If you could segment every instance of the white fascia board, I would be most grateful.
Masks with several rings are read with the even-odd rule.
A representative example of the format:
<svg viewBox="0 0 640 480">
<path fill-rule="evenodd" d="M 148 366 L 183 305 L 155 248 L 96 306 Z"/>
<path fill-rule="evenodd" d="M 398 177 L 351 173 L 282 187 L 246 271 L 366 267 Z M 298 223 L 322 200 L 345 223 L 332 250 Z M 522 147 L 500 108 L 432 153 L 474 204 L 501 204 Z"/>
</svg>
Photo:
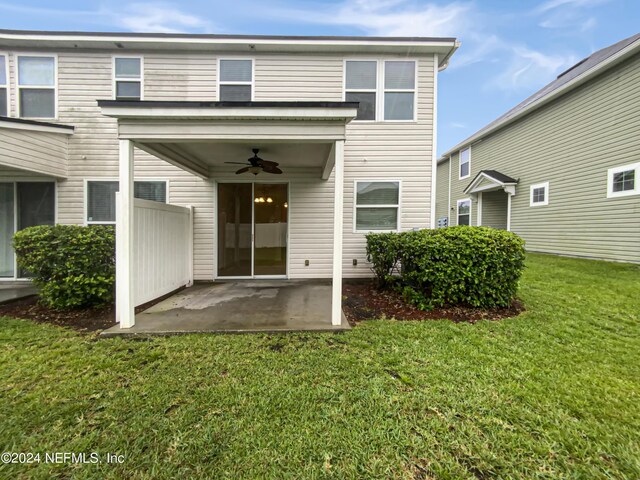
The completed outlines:
<svg viewBox="0 0 640 480">
<path fill-rule="evenodd" d="M 151 118 L 155 119 L 186 118 L 211 119 L 291 119 L 314 120 L 342 120 L 349 122 L 357 116 L 357 108 L 308 108 L 303 107 L 297 108 L 218 108 L 214 107 L 188 108 L 154 107 L 130 107 L 101 107 L 102 115 L 117 118 Z"/>
<path fill-rule="evenodd" d="M 441 156 L 441 160 L 446 157 L 488 136 L 498 130 L 513 123 L 522 117 L 543 106 L 557 98 L 573 90 L 586 82 L 598 74 L 622 62 L 640 50 L 640 40 L 637 40 L 615 54 L 581 74 L 549 94 L 529 104 L 512 117 L 507 118 L 487 130 L 469 137 L 446 152 Z"/>
<path fill-rule="evenodd" d="M 74 134 L 74 130 L 69 128 L 44 125 L 39 125 L 27 123 L 20 123 L 9 121 L 4 121 L 0 120 L 0 129 L 6 129 L 23 130 L 40 132 L 61 134 L 70 135 Z"/>
</svg>

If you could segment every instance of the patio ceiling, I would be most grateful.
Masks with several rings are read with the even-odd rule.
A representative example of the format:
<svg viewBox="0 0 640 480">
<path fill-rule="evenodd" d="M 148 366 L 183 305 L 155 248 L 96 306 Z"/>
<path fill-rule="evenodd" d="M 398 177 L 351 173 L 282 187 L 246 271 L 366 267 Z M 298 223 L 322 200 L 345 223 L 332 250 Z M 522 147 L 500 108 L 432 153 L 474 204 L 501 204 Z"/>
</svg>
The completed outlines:
<svg viewBox="0 0 640 480">
<path fill-rule="evenodd" d="M 118 133 L 120 139 L 130 140 L 140 149 L 203 178 L 207 178 L 218 172 L 227 172 L 238 169 L 224 162 L 244 162 L 252 155 L 251 148 L 260 148 L 260 157 L 279 163 L 282 168 L 289 170 L 316 168 L 318 176 L 328 180 L 335 161 L 335 141 L 345 139 L 345 127 L 357 114 L 357 103 L 349 102 L 189 102 L 99 101 L 103 114 L 118 119 Z"/>
</svg>

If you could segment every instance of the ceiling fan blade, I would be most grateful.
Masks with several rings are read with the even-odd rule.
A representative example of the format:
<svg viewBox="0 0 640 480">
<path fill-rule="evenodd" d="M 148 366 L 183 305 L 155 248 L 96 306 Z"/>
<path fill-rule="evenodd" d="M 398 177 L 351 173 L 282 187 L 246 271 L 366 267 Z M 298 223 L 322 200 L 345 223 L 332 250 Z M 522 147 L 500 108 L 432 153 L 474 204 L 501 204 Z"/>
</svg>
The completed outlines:
<svg viewBox="0 0 640 480">
<path fill-rule="evenodd" d="M 245 167 L 236 171 L 235 174 L 241 174 L 247 172 L 248 172 L 250 167 Z"/>
<path fill-rule="evenodd" d="M 243 165 L 247 165 L 247 163 L 245 162 L 223 162 L 226 164 L 232 164 Z"/>
<path fill-rule="evenodd" d="M 261 163 L 266 166 L 267 165 L 269 165 L 274 166 L 274 167 L 279 165 L 279 163 L 271 161 L 260 159 Z"/>
<path fill-rule="evenodd" d="M 263 165 L 263 171 L 267 173 L 276 174 L 281 174 L 283 173 L 282 170 L 275 166 L 269 166 L 265 165 L 264 167 Z"/>
</svg>

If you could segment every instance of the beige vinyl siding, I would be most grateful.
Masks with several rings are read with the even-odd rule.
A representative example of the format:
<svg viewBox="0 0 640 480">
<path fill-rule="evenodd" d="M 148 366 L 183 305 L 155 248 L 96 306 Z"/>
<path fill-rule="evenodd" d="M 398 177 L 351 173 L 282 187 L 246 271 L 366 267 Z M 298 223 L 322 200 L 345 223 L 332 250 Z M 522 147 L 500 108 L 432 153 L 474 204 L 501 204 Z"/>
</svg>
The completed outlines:
<svg viewBox="0 0 640 480">
<path fill-rule="evenodd" d="M 434 64 L 432 56 L 418 57 L 417 122 L 383 122 L 349 125 L 345 147 L 344 277 L 370 276 L 371 272 L 366 262 L 364 233 L 353 233 L 353 184 L 356 179 L 401 180 L 401 229 L 429 227 L 432 152 Z M 85 180 L 90 179 L 112 179 L 118 176 L 117 120 L 102 116 L 95 100 L 113 98 L 112 61 L 121 51 L 99 52 L 78 50 L 58 52 L 58 122 L 75 126 L 75 134 L 68 140 L 69 177 L 58 182 L 58 222 L 70 224 L 85 223 Z M 289 172 L 276 180 L 290 181 L 290 239 L 289 277 L 294 278 L 332 277 L 333 176 L 327 181 L 321 180 L 319 168 L 312 171 Z M 280 55 L 259 53 L 246 58 L 254 58 L 254 100 L 342 100 L 344 59 L 350 55 Z M 203 180 L 136 149 L 135 176 L 139 179 L 169 179 L 169 203 L 194 206 L 194 274 L 196 280 L 212 280 L 216 274 L 215 181 L 248 179 L 216 173 L 209 179 Z M 217 60 L 221 58 L 243 56 L 175 52 L 157 53 L 128 51 L 123 54 L 144 57 L 144 100 L 217 100 Z M 13 52 L 10 56 L 10 79 L 14 82 L 15 68 Z M 15 116 L 15 86 L 12 84 L 11 111 Z M 374 57 L 380 60 L 398 58 L 381 55 Z M 358 266 L 351 265 L 354 258 L 358 260 Z"/>
<path fill-rule="evenodd" d="M 437 166 L 436 185 L 436 221 L 443 217 L 450 218 L 449 203 L 449 169 L 450 162 L 447 160 L 442 162 Z"/>
<path fill-rule="evenodd" d="M 607 169 L 640 161 L 640 54 L 635 56 L 505 128 L 490 135 L 471 147 L 472 169 L 470 178 L 460 181 L 455 170 L 452 174 L 452 200 L 465 197 L 462 191 L 480 169 L 493 169 L 520 180 L 512 204 L 511 230 L 525 238 L 528 250 L 623 261 L 640 262 L 640 195 L 607 199 Z M 549 205 L 530 207 L 530 185 L 549 181 Z M 453 155 L 453 166 L 457 165 L 457 155 Z M 474 220 L 478 206 L 474 201 Z"/>
<path fill-rule="evenodd" d="M 482 192 L 482 226 L 492 227 L 493 228 L 507 230 L 508 194 L 502 190 L 498 191 L 486 192 Z M 476 222 L 477 222 L 479 211 L 475 214 Z"/>
<path fill-rule="evenodd" d="M 58 177 L 65 177 L 67 173 L 67 135 L 63 134 L 8 128 L 0 128 L 0 165 L 6 166 Z"/>
</svg>

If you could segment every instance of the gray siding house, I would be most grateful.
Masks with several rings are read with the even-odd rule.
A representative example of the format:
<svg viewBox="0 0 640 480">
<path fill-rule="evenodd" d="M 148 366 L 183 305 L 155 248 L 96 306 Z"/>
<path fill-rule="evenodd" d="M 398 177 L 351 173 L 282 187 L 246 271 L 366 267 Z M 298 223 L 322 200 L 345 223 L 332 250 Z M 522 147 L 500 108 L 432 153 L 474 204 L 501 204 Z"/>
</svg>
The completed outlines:
<svg viewBox="0 0 640 480">
<path fill-rule="evenodd" d="M 304 37 L 4 31 L 0 31 L 0 278 L 6 281 L 22 278 L 10 246 L 14 231 L 37 224 L 117 224 L 117 314 L 123 327 L 133 326 L 133 307 L 189 282 L 236 278 L 333 278 L 332 322 L 340 322 L 341 278 L 371 275 L 366 260 L 364 235 L 370 231 L 396 231 L 430 227 L 435 221 L 435 141 L 437 77 L 459 45 L 454 38 Z"/>
<path fill-rule="evenodd" d="M 640 263 L 640 34 L 596 52 L 560 75 L 555 80 L 473 135 L 447 151 L 438 161 L 437 174 L 436 217 L 438 226 L 463 224 L 488 226 L 513 231 L 524 238 L 531 251 Z"/>
</svg>

